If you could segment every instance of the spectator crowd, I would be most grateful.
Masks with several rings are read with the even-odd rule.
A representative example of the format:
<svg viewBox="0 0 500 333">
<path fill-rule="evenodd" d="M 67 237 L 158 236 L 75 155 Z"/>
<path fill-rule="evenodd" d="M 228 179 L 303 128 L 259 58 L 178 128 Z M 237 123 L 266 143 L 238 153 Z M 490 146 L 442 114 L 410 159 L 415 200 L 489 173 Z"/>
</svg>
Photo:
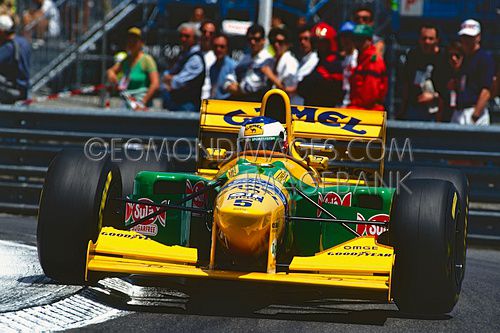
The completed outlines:
<svg viewBox="0 0 500 333">
<path fill-rule="evenodd" d="M 273 15 L 271 28 L 267 36 L 264 28 L 258 24 L 251 25 L 245 34 L 248 51 L 238 62 L 230 56 L 230 38 L 220 31 L 217 23 L 207 18 L 202 7 L 196 7 L 189 21 L 181 24 L 177 30 L 182 51 L 172 66 L 160 73 L 152 56 L 143 51 L 144 35 L 138 27 L 128 29 L 126 50 L 114 58 L 116 62 L 107 72 L 108 81 L 137 102 L 141 109 L 151 106 L 153 98 L 159 91 L 165 109 L 176 111 L 198 111 L 202 99 L 214 99 L 248 101 L 259 101 L 269 88 L 278 88 L 287 92 L 293 104 L 373 110 L 383 110 L 388 90 L 388 76 L 384 60 L 385 44 L 383 38 L 375 34 L 374 13 L 369 7 L 360 7 L 353 12 L 352 21 L 343 22 L 337 29 L 324 21 L 309 26 L 304 18 L 299 18 L 292 30 L 288 29 L 281 18 Z M 465 124 L 488 125 L 490 121 L 488 101 L 499 94 L 493 58 L 481 48 L 481 24 L 474 20 L 466 20 L 462 24 L 455 40 L 445 47 L 441 47 L 439 29 L 433 24 L 424 24 L 420 27 L 418 45 L 407 53 L 400 84 L 402 92 L 402 106 L 398 113 L 398 118 L 422 121 L 443 121 Z M 29 40 L 14 34 L 16 19 L 5 11 L 0 14 L 0 103 L 9 103 L 26 97 L 29 79 Z M 24 13 L 22 20 L 25 26 L 36 20 L 35 37 L 56 35 L 60 33 L 58 13 L 51 0 L 33 0 L 35 6 Z M 16 97 L 8 92 L 16 91 Z"/>
</svg>

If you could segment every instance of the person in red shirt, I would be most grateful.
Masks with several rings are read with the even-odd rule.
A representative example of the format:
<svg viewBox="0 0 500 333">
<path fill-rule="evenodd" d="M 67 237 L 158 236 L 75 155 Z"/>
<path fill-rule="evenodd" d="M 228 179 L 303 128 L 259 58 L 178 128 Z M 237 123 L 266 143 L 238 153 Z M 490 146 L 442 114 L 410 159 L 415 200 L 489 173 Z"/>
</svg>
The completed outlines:
<svg viewBox="0 0 500 333">
<path fill-rule="evenodd" d="M 350 94 L 351 102 L 349 108 L 377 110 L 384 110 L 383 103 L 388 90 L 388 81 L 385 64 L 383 60 L 377 52 L 375 47 L 372 42 L 373 34 L 373 28 L 367 25 L 357 25 L 353 32 L 353 39 L 355 46 L 359 51 L 358 64 L 354 70 L 350 79 L 351 95 Z"/>
<path fill-rule="evenodd" d="M 311 105 L 327 107 L 334 107 L 342 104 L 343 96 L 342 86 L 343 80 L 343 74 L 342 59 L 338 53 L 338 48 L 336 38 L 337 34 L 334 28 L 324 22 L 320 22 L 313 27 L 311 31 L 311 35 L 319 58 L 318 63 L 311 73 L 305 76 L 298 85 L 298 94 L 304 98 L 304 105 Z"/>
</svg>

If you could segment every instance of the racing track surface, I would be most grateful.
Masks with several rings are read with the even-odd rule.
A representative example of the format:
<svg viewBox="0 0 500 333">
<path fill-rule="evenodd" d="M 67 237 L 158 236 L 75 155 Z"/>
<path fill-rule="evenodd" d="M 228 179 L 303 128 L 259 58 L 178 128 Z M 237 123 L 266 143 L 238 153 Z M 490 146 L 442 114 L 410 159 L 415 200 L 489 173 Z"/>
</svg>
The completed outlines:
<svg viewBox="0 0 500 333">
<path fill-rule="evenodd" d="M 317 300 L 305 300 L 282 291 L 276 294 L 256 287 L 241 288 L 204 286 L 205 290 L 199 290 L 183 293 L 164 284 L 155 287 L 152 281 L 111 278 L 101 280 L 97 285 L 88 287 L 59 285 L 44 276 L 38 263 L 36 248 L 36 218 L 0 215 L 0 332 L 24 330 L 60 330 L 70 328 L 81 330 L 113 331 L 234 332 L 267 332 L 272 331 L 287 332 L 325 332 L 337 329 L 345 331 L 393 331 L 410 332 L 447 331 L 500 332 L 500 251 L 492 249 L 469 248 L 466 274 L 460 299 L 452 314 L 436 318 L 413 318 L 400 313 L 395 305 L 379 304 L 365 304 L 358 302 L 323 299 Z"/>
</svg>

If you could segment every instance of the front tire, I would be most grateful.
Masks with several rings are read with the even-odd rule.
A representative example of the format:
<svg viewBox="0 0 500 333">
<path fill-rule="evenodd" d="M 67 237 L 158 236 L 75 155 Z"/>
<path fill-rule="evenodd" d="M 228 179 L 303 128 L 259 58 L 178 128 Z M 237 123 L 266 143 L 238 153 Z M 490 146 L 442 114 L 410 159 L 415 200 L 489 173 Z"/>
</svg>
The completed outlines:
<svg viewBox="0 0 500 333">
<path fill-rule="evenodd" d="M 87 158 L 81 150 L 69 150 L 59 153 L 51 163 L 47 173 L 40 201 L 37 231 L 37 243 L 39 259 L 44 272 L 49 277 L 60 282 L 70 284 L 79 284 L 85 282 L 85 269 L 88 244 L 90 240 L 95 242 L 102 226 L 119 226 L 121 215 L 119 211 L 123 211 L 120 203 L 110 199 L 121 196 L 121 179 L 118 169 L 109 162 L 107 158 L 99 161 L 93 161 Z"/>
<path fill-rule="evenodd" d="M 436 315 L 451 312 L 458 299 L 462 280 L 456 278 L 456 236 L 459 205 L 458 194 L 452 183 L 441 180 L 416 179 L 408 181 L 407 185 L 411 192 L 403 190 L 395 196 L 389 233 L 390 240 L 394 247 L 396 255 L 392 286 L 394 300 L 400 310 L 407 313 Z"/>
</svg>

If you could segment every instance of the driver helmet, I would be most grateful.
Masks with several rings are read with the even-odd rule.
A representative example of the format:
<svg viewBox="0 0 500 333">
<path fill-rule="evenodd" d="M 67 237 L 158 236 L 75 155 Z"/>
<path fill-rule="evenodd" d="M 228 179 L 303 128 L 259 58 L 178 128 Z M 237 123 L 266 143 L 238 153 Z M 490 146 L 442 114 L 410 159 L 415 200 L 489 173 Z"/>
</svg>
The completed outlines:
<svg viewBox="0 0 500 333">
<path fill-rule="evenodd" d="M 239 152 L 252 150 L 257 151 L 271 151 L 285 153 L 287 152 L 286 130 L 280 122 L 271 118 L 259 116 L 250 119 L 245 122 L 240 129 L 238 137 L 238 142 Z"/>
</svg>

